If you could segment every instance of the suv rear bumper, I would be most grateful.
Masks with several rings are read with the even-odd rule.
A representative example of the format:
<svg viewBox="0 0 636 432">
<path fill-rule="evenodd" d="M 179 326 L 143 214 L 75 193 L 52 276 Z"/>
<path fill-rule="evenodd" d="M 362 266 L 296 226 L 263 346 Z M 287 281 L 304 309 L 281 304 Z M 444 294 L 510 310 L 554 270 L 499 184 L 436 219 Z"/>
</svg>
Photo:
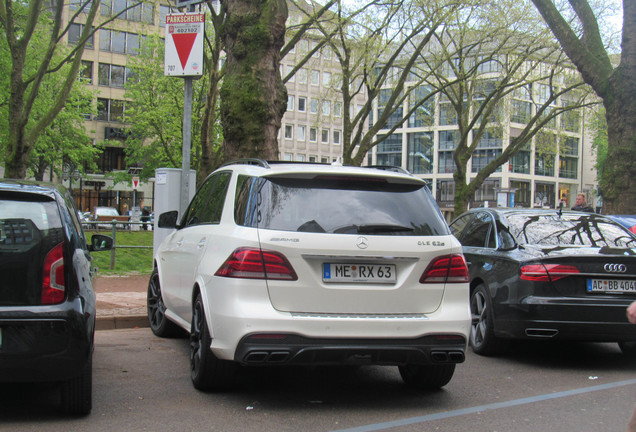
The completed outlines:
<svg viewBox="0 0 636 432">
<path fill-rule="evenodd" d="M 389 338 L 385 339 L 327 339 L 309 338 L 294 334 L 252 334 L 243 338 L 237 348 L 234 360 L 244 365 L 310 364 L 315 365 L 363 365 L 367 364 L 382 365 L 431 364 L 450 363 L 463 363 L 465 356 L 466 340 L 463 335 L 433 335 L 410 339 Z"/>
</svg>

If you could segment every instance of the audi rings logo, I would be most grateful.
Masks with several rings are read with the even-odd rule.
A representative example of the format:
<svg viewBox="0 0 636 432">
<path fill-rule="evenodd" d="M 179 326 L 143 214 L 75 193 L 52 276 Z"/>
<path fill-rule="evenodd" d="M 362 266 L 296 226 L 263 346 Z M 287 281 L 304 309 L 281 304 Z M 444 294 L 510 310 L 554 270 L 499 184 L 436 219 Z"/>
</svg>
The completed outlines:
<svg viewBox="0 0 636 432">
<path fill-rule="evenodd" d="M 607 272 L 614 273 L 624 273 L 628 270 L 625 264 L 621 264 L 609 263 L 604 265 L 603 269 Z"/>
<path fill-rule="evenodd" d="M 359 249 L 366 249 L 368 246 L 368 242 L 367 238 L 363 237 L 358 237 L 356 244 Z"/>
</svg>

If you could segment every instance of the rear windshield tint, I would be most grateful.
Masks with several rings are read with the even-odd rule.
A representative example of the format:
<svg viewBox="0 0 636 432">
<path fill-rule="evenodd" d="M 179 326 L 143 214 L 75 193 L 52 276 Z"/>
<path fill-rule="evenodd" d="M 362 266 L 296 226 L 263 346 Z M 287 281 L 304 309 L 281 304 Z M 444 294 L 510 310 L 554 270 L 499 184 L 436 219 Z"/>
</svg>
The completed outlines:
<svg viewBox="0 0 636 432">
<path fill-rule="evenodd" d="M 0 271 L 3 276 L 0 285 L 0 305 L 39 305 L 42 285 L 42 271 L 45 256 L 52 248 L 63 241 L 64 235 L 56 201 L 31 201 L 0 198 Z"/>
<path fill-rule="evenodd" d="M 543 215 L 515 214 L 507 217 L 511 234 L 515 237 L 519 244 L 534 244 L 546 246 L 568 246 L 573 245 L 597 247 L 603 247 L 632 248 L 636 247 L 636 238 L 620 226 L 592 216 L 582 215 Z"/>
<path fill-rule="evenodd" d="M 235 211 L 236 222 L 240 225 L 286 231 L 346 234 L 428 236 L 449 234 L 448 227 L 430 193 L 424 184 L 403 184 L 389 183 L 379 178 L 331 177 L 308 179 L 274 178 L 269 179 L 240 176 Z"/>
</svg>

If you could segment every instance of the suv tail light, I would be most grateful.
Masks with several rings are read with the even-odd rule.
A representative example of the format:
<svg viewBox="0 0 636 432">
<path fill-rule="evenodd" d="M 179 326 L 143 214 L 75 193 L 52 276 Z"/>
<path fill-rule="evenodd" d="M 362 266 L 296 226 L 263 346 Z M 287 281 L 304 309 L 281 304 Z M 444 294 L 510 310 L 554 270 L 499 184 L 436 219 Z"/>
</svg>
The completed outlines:
<svg viewBox="0 0 636 432">
<path fill-rule="evenodd" d="M 574 266 L 557 264 L 532 264 L 522 266 L 520 272 L 520 279 L 524 280 L 544 282 L 554 281 L 571 275 L 580 273 L 579 269 Z"/>
<path fill-rule="evenodd" d="M 41 298 L 41 304 L 45 305 L 61 303 L 64 299 L 65 293 L 65 274 L 63 252 L 63 244 L 62 242 L 49 251 L 44 260 L 43 275 L 43 282 Z"/>
<path fill-rule="evenodd" d="M 271 251 L 261 250 L 257 248 L 237 248 L 217 271 L 214 275 L 223 277 L 257 279 L 282 280 L 288 280 L 293 281 L 298 279 L 294 270 L 284 255 L 277 252 Z"/>
<path fill-rule="evenodd" d="M 450 255 L 442 256 L 436 258 L 431 262 L 426 270 L 422 275 L 419 281 L 421 283 L 462 283 L 469 282 L 469 277 L 467 265 L 464 256 L 461 254 L 454 254 Z"/>
</svg>

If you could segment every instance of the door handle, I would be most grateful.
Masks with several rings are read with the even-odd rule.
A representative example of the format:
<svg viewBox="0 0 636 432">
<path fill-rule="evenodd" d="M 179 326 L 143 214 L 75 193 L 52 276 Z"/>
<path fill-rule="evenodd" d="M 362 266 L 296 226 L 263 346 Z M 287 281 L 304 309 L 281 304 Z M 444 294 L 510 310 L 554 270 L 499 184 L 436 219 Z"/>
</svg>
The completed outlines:
<svg viewBox="0 0 636 432">
<path fill-rule="evenodd" d="M 206 238 L 203 238 L 198 242 L 197 247 L 197 248 L 201 248 L 205 246 L 206 242 Z"/>
</svg>

